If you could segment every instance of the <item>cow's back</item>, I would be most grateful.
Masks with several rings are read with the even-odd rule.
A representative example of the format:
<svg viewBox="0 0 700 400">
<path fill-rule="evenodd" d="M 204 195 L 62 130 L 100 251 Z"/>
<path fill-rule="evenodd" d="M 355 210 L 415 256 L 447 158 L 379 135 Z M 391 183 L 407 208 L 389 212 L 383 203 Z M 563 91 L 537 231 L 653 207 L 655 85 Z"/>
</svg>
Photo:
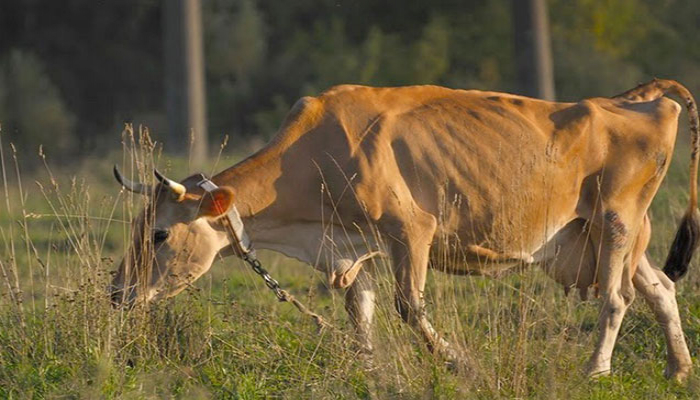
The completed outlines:
<svg viewBox="0 0 700 400">
<path fill-rule="evenodd" d="M 677 108 L 676 103 L 665 99 L 646 105 L 621 105 L 606 99 L 591 99 L 576 103 L 555 103 L 502 93 L 456 90 L 432 86 L 421 86 L 394 88 L 371 88 L 360 86 L 340 86 L 312 100 L 314 113 L 322 115 L 312 129 L 296 142 L 306 142 L 300 147 L 301 158 L 310 157 L 314 162 L 309 172 L 324 174 L 322 181 L 313 181 L 309 187 L 320 184 L 335 194 L 333 206 L 350 219 L 366 216 L 378 220 L 393 206 L 402 201 L 399 186 L 406 185 L 415 204 L 438 219 L 441 232 L 458 237 L 464 243 L 490 243 L 493 248 L 530 247 L 533 243 L 521 243 L 530 240 L 539 242 L 553 234 L 576 214 L 583 181 L 608 161 L 611 144 L 618 149 L 631 144 L 638 147 L 640 134 L 647 149 L 654 148 L 659 129 L 668 124 L 665 108 Z M 541 232 L 545 237 L 523 238 L 522 232 Z M 631 158 L 647 157 L 638 148 Z"/>
<path fill-rule="evenodd" d="M 348 177 L 355 174 L 356 190 L 362 201 L 377 217 L 381 216 L 394 195 L 391 188 L 399 182 L 405 183 L 418 206 L 439 218 L 442 230 L 461 233 L 463 240 L 482 241 L 487 237 L 508 237 L 503 233 L 527 222 L 522 217 L 545 209 L 533 205 L 541 203 L 544 194 L 552 191 L 551 183 L 560 179 L 561 167 L 580 144 L 583 130 L 561 124 L 556 129 L 550 114 L 576 105 L 545 102 L 522 97 L 488 92 L 453 90 L 429 86 L 390 89 L 350 88 L 335 93 L 329 110 L 338 122 L 349 151 L 347 167 Z M 567 189 L 573 197 L 580 184 L 571 181 Z"/>
</svg>

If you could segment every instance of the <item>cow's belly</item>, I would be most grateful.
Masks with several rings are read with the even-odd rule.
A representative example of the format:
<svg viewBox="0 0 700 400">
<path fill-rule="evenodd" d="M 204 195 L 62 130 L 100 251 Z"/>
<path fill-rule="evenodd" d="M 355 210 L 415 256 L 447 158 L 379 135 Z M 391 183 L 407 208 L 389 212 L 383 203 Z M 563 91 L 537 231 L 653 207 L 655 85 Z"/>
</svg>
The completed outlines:
<svg viewBox="0 0 700 400">
<path fill-rule="evenodd" d="M 352 230 L 339 226 L 317 222 L 310 222 L 287 224 L 267 223 L 263 221 L 257 221 L 255 229 L 249 229 L 249 234 L 256 248 L 272 250 L 305 263 L 326 274 L 330 285 L 337 288 L 350 286 L 364 263 L 375 257 L 383 257 L 386 253 L 379 244 L 372 240 L 374 231 L 365 225 L 355 224 Z"/>
<path fill-rule="evenodd" d="M 536 229 L 524 230 L 520 232 L 504 232 L 496 241 L 483 231 L 480 235 L 474 231 L 464 235 L 438 233 L 431 249 L 431 268 L 449 273 L 463 275 L 474 275 L 499 276 L 516 268 L 542 262 L 552 257 L 555 250 L 558 235 L 574 220 L 574 216 L 568 215 L 550 223 L 541 225 Z"/>
</svg>

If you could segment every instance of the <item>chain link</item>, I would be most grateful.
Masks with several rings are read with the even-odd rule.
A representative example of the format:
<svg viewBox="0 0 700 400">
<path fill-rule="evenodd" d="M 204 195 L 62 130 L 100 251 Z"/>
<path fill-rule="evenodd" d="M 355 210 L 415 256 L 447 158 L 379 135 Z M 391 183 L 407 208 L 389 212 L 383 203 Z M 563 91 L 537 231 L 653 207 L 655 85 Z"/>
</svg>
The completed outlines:
<svg viewBox="0 0 700 400">
<path fill-rule="evenodd" d="M 267 287 L 272 290 L 280 302 L 288 302 L 294 305 L 300 312 L 313 318 L 320 330 L 328 327 L 338 330 L 325 321 L 320 315 L 315 313 L 309 309 L 291 294 L 281 288 L 279 284 L 263 267 L 260 261 L 255 257 L 255 253 L 250 246 L 250 243 L 243 244 L 238 236 L 228 215 L 220 220 L 229 236 L 231 246 L 235 253 L 251 266 L 254 272 L 263 278 Z M 215 184 L 202 175 L 202 181 L 197 185 L 208 192 L 210 192 L 217 188 Z M 234 210 L 238 223 L 239 228 L 241 228 L 242 236 L 245 237 L 245 233 L 242 229 L 242 222 L 237 211 Z"/>
<path fill-rule="evenodd" d="M 273 278 L 269 274 L 262 266 L 259 260 L 253 256 L 249 253 L 243 255 L 243 260 L 247 262 L 251 267 L 255 273 L 262 277 L 265 282 L 266 286 L 273 291 L 280 302 L 288 301 L 285 294 L 280 287 L 279 283 Z"/>
<path fill-rule="evenodd" d="M 267 287 L 273 291 L 279 302 L 288 302 L 294 305 L 302 313 L 312 318 L 316 323 L 319 330 L 326 328 L 335 328 L 324 320 L 321 315 L 315 313 L 308 308 L 291 294 L 281 288 L 278 282 L 265 270 L 252 249 L 246 248 L 240 242 L 227 217 L 223 221 L 225 227 L 229 234 L 232 246 L 235 251 L 253 270 L 257 274 L 263 278 Z"/>
<path fill-rule="evenodd" d="M 273 291 L 280 302 L 284 302 L 289 300 L 286 292 L 282 290 L 279 284 L 263 267 L 260 261 L 255 257 L 255 253 L 251 248 L 247 249 L 242 244 L 239 238 L 233 228 L 228 216 L 222 219 L 222 221 L 227 230 L 231 241 L 231 245 L 243 260 L 250 265 L 254 272 L 263 278 L 267 287 Z"/>
</svg>

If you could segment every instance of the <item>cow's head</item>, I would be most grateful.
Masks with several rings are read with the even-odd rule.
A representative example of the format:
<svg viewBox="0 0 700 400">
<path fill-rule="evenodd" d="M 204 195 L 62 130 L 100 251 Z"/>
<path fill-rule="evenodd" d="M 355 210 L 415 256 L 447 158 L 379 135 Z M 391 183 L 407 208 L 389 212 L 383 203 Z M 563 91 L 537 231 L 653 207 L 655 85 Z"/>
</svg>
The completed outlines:
<svg viewBox="0 0 700 400">
<path fill-rule="evenodd" d="M 208 270 L 218 252 L 229 244 L 226 232 L 216 220 L 227 212 L 233 201 L 233 192 L 228 188 L 222 187 L 208 193 L 196 185 L 202 179 L 201 175 L 192 176 L 179 183 L 165 177 L 155 171 L 159 183 L 154 187 L 131 181 L 123 177 L 115 166 L 115 177 L 124 188 L 148 197 L 143 211 L 132 222 L 132 242 L 114 277 L 110 288 L 113 305 L 165 298 L 177 294 Z"/>
</svg>

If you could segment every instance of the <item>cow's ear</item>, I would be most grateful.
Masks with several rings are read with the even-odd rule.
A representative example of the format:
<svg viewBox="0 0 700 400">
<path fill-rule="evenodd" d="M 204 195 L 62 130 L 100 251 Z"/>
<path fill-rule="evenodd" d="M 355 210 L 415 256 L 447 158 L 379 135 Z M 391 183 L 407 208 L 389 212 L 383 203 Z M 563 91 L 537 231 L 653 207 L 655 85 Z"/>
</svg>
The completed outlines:
<svg viewBox="0 0 700 400">
<path fill-rule="evenodd" d="M 232 205 L 234 200 L 234 193 L 229 187 L 220 187 L 203 195 L 199 211 L 200 217 L 218 218 L 226 214 Z"/>
</svg>

